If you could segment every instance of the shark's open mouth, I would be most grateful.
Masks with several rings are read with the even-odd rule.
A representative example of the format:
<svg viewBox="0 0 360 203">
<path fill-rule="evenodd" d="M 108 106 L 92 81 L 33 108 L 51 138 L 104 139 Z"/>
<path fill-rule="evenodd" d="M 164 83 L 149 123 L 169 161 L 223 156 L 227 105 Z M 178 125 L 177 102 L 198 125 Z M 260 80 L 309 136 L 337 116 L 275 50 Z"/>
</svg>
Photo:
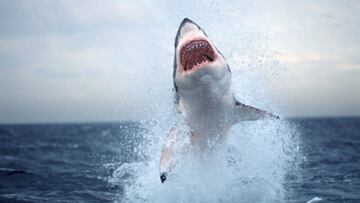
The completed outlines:
<svg viewBox="0 0 360 203">
<path fill-rule="evenodd" d="M 193 40 L 188 43 L 183 47 L 182 48 L 180 54 L 180 61 L 185 71 L 193 69 L 195 67 L 201 67 L 203 63 L 203 65 L 210 63 L 214 61 L 215 55 L 213 50 L 210 44 L 205 40 Z"/>
</svg>

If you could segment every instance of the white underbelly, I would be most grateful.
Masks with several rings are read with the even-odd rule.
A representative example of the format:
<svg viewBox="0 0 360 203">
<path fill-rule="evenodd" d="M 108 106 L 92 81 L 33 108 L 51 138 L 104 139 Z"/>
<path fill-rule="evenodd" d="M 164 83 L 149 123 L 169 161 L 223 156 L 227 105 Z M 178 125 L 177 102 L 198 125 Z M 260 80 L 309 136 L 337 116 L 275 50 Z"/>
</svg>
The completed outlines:
<svg viewBox="0 0 360 203">
<path fill-rule="evenodd" d="M 187 123 L 191 130 L 192 134 L 192 139 L 193 143 L 203 148 L 210 148 L 219 143 L 223 141 L 226 136 L 231 125 L 232 121 L 232 100 L 230 100 L 230 97 L 223 97 L 216 100 L 196 101 L 193 103 L 187 103 L 186 107 L 187 106 L 185 114 Z"/>
</svg>

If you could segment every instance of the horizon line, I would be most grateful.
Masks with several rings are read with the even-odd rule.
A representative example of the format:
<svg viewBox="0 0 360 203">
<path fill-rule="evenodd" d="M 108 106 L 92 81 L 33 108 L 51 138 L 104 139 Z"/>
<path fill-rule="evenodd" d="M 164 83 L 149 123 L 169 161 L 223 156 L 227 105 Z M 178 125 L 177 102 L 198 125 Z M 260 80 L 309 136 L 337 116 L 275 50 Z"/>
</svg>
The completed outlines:
<svg viewBox="0 0 360 203">
<path fill-rule="evenodd" d="M 34 121 L 30 122 L 24 121 L 16 122 L 18 121 L 12 122 L 0 122 L 0 126 L 11 125 L 75 125 L 96 124 L 105 124 L 126 123 L 137 123 L 143 121 L 151 121 L 151 119 L 146 119 L 142 120 L 142 119 L 133 120 L 123 119 L 124 120 L 121 119 L 117 120 L 91 120 L 85 121 L 87 120 L 79 121 Z M 356 118 L 360 118 L 360 115 L 349 115 L 329 116 L 324 116 L 318 115 L 320 116 L 291 116 L 281 117 L 280 119 L 292 120 L 295 119 L 337 119 L 341 118 L 346 119 Z"/>
</svg>

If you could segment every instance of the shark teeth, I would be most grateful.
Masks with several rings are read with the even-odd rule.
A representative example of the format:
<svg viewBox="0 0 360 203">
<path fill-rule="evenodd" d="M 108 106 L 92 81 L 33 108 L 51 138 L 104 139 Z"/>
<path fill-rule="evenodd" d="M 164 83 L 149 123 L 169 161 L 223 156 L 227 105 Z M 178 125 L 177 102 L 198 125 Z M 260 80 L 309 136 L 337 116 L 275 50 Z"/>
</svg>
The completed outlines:
<svg viewBox="0 0 360 203">
<path fill-rule="evenodd" d="M 213 50 L 210 44 L 205 40 L 193 40 L 188 43 L 184 46 L 183 47 L 180 52 L 180 61 L 185 71 L 193 69 L 195 67 L 201 67 L 206 64 L 210 63 L 214 61 L 215 55 Z"/>
</svg>

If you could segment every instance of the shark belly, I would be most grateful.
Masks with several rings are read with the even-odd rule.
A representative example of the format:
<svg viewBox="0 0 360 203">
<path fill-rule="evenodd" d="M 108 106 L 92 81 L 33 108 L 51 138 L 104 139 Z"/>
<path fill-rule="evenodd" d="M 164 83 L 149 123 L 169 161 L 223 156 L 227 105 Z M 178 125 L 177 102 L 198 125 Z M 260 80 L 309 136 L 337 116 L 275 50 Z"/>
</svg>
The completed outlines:
<svg viewBox="0 0 360 203">
<path fill-rule="evenodd" d="M 202 150 L 216 148 L 216 145 L 224 140 L 232 124 L 232 97 L 229 91 L 224 92 L 220 92 L 213 88 L 208 88 L 208 86 L 203 86 L 207 88 L 200 88 L 199 87 L 200 91 L 194 93 L 202 96 L 190 96 L 191 99 L 187 100 L 181 100 L 182 105 L 184 109 L 183 109 L 185 120 L 187 124 L 190 128 L 192 134 L 191 139 L 192 143 Z"/>
</svg>

